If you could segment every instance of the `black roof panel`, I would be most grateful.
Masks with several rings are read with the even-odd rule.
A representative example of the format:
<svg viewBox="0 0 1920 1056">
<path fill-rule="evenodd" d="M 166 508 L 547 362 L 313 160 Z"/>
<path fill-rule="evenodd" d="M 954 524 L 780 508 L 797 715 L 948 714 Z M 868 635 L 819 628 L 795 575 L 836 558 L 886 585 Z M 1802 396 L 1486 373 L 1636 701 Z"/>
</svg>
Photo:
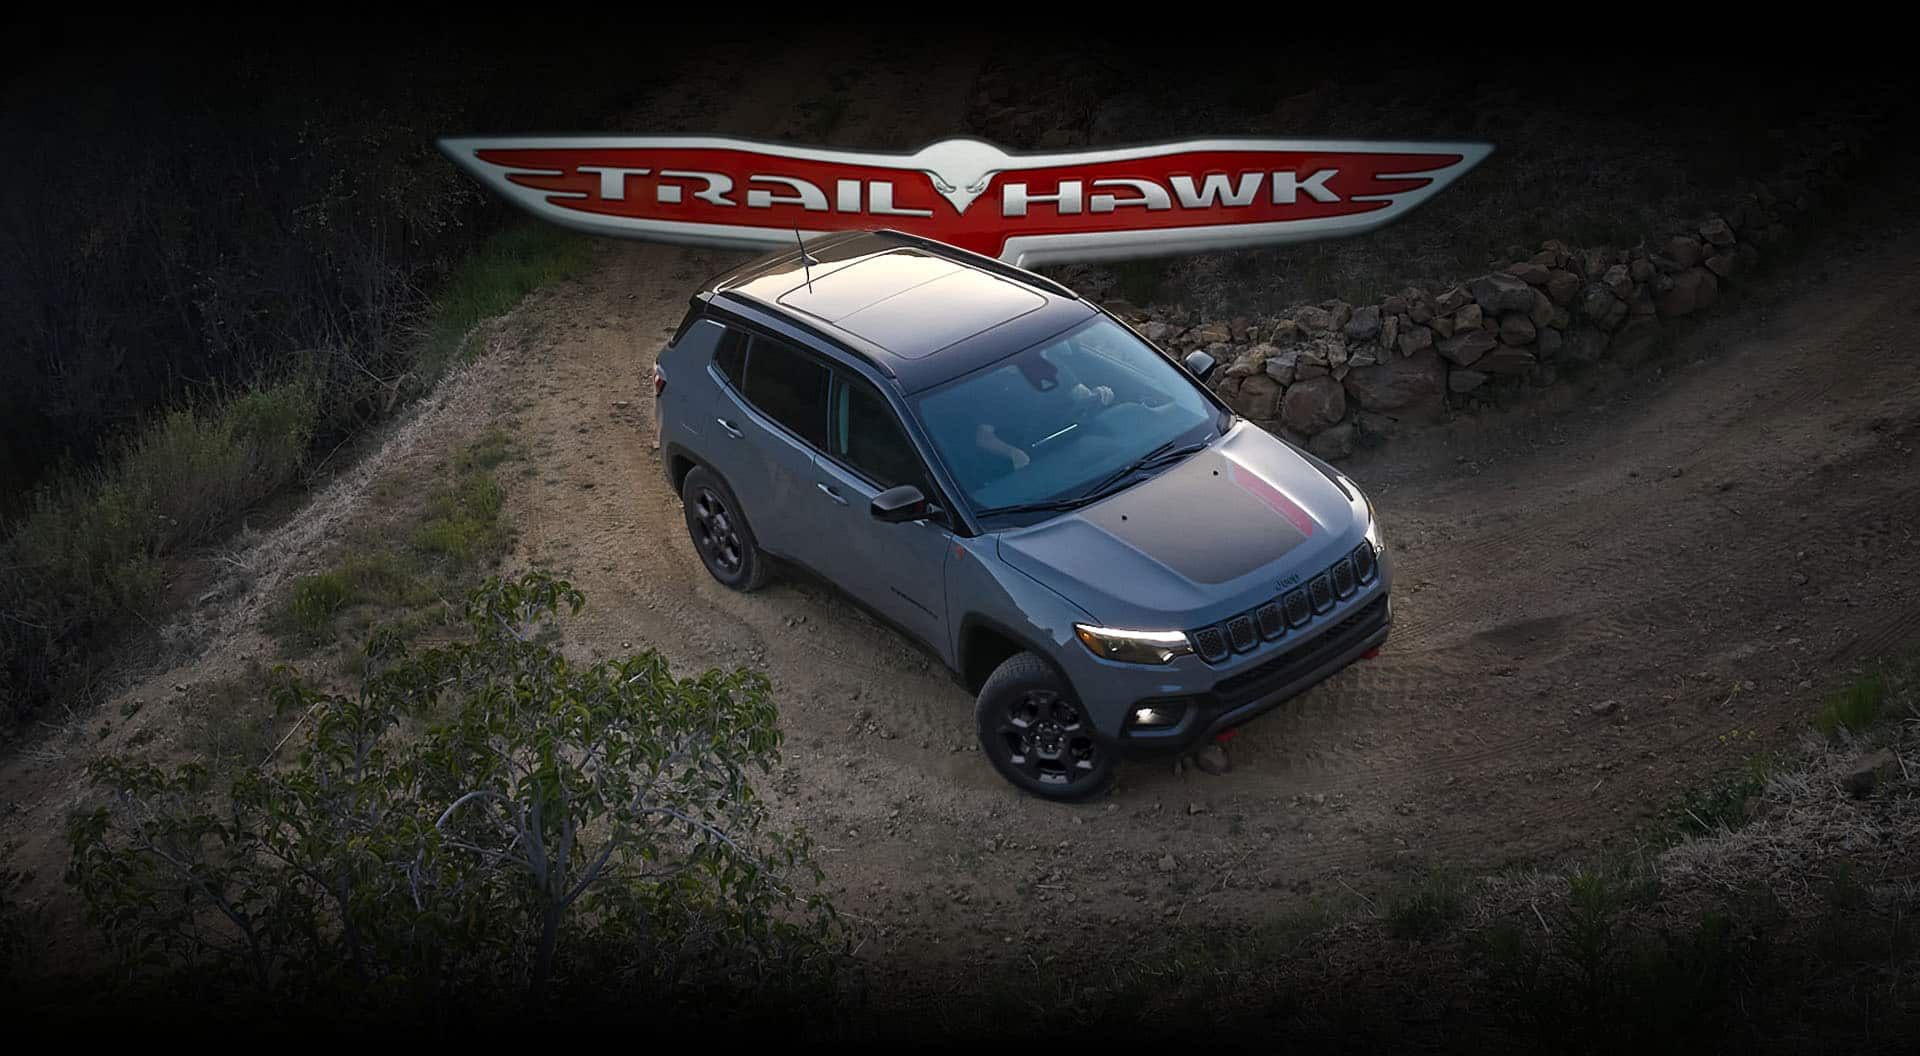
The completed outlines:
<svg viewBox="0 0 1920 1056">
<path fill-rule="evenodd" d="M 711 288 L 717 296 L 738 299 L 793 319 L 877 364 L 908 392 L 934 385 L 1057 333 L 1095 312 L 1062 287 L 1037 276 L 933 242 L 890 232 L 852 232 L 820 236 L 804 243 L 811 263 L 803 268 L 798 247 L 761 257 L 715 280 Z"/>
</svg>

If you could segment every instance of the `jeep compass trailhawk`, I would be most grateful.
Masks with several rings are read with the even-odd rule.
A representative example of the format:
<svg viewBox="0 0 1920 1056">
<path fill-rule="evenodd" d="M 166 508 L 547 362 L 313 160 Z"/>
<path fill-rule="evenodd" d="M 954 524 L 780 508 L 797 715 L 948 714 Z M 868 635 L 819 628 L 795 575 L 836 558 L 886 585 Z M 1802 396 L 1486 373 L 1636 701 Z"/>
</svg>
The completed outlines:
<svg viewBox="0 0 1920 1056">
<path fill-rule="evenodd" d="M 1388 634 L 1390 568 L 1369 500 L 1339 471 L 1237 416 L 1201 383 L 1215 365 L 1204 352 L 1176 361 L 1114 316 L 1044 277 L 928 239 L 885 231 L 828 234 L 733 270 L 700 291 L 654 369 L 661 458 L 701 561 L 724 586 L 749 591 L 765 583 L 775 558 L 807 567 L 940 658 L 977 699 L 975 717 L 981 749 L 1008 781 L 1043 798 L 1086 799 L 1111 785 L 1118 757 L 1190 749 L 1297 695 L 1378 647 Z"/>
</svg>

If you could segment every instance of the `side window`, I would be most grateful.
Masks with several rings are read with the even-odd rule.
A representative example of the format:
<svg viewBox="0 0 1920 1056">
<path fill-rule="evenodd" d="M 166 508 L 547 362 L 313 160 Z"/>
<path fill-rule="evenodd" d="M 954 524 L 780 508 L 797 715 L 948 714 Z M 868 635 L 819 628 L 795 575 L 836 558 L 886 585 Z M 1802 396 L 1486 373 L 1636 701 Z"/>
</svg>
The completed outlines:
<svg viewBox="0 0 1920 1056">
<path fill-rule="evenodd" d="M 825 365 L 780 342 L 755 335 L 751 340 L 743 396 L 757 408 L 816 448 L 824 448 L 826 441 L 826 414 L 829 373 Z"/>
<path fill-rule="evenodd" d="M 747 336 L 744 332 L 729 328 L 720 343 L 714 355 L 714 366 L 726 380 L 737 388 L 743 384 L 745 373 Z"/>
<path fill-rule="evenodd" d="M 925 493 L 931 494 L 918 452 L 902 428 L 893 410 L 880 394 L 865 382 L 853 381 L 843 377 L 835 387 L 831 417 L 831 454 L 884 489 L 911 483 Z"/>
</svg>

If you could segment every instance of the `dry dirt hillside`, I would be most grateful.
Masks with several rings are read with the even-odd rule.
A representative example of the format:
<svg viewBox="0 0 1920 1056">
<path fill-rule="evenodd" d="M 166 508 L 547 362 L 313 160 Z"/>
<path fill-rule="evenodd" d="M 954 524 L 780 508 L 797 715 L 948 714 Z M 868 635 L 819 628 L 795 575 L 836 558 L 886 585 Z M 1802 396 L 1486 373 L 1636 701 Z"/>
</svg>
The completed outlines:
<svg viewBox="0 0 1920 1056">
<path fill-rule="evenodd" d="M 193 662 L 149 676 L 122 696 L 151 703 L 105 740 L 52 740 L 17 753 L 0 776 L 6 831 L 54 892 L 64 814 L 83 794 L 79 770 L 88 754 L 167 723 L 173 688 L 229 676 L 273 650 L 258 623 L 272 592 L 356 518 L 377 517 L 370 483 L 429 465 L 489 427 L 506 429 L 531 467 L 507 479 L 507 511 L 521 538 L 510 565 L 553 567 L 587 592 L 589 609 L 568 625 L 568 647 L 595 656 L 655 646 L 680 670 L 748 664 L 770 673 L 788 743 L 770 792 L 782 819 L 815 832 L 834 893 L 873 961 L 1070 957 L 1094 937 L 1199 916 L 1226 925 L 1282 910 L 1315 892 L 1369 891 L 1416 867 L 1490 868 L 1588 851 L 1622 837 L 1682 789 L 1788 738 L 1850 664 L 1920 639 L 1920 564 L 1912 518 L 1920 503 L 1919 231 L 1909 224 L 1867 241 L 1829 239 L 1830 272 L 1764 312 L 1734 307 L 1646 374 L 1410 435 L 1348 467 L 1376 499 L 1398 561 L 1397 627 L 1383 654 L 1242 731 L 1228 775 L 1132 765 L 1110 799 L 1075 809 L 1019 796 L 972 750 L 971 700 L 919 654 L 818 583 L 788 578 L 747 597 L 723 590 L 700 567 L 657 463 L 645 379 L 691 288 L 738 257 L 663 246 L 606 244 L 590 277 L 538 293 L 489 337 L 490 353 L 448 383 L 384 449 L 240 561 L 261 573 L 249 592 L 202 608 L 193 619 L 208 648 Z M 907 146 L 960 110 L 970 55 L 932 48 L 880 66 L 830 138 Z M 778 134 L 791 116 L 779 92 L 754 92 L 714 124 L 749 134 Z M 717 87 L 683 97 L 666 124 L 701 113 Z M 768 85 L 808 75 L 798 68 L 759 71 Z"/>
</svg>

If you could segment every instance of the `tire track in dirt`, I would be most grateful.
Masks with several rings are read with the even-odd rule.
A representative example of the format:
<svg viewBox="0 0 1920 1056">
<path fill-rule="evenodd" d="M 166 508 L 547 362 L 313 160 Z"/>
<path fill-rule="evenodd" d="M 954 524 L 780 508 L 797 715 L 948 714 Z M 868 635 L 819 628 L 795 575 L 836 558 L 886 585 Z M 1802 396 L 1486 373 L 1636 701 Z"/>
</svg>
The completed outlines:
<svg viewBox="0 0 1920 1056">
<path fill-rule="evenodd" d="M 1900 290 L 1897 278 L 1883 276 L 1857 300 L 1849 303 L 1829 344 L 1832 353 L 1814 369 L 1815 384 L 1806 384 L 1810 364 L 1802 357 L 1775 355 L 1755 363 L 1751 353 L 1744 359 L 1759 369 L 1736 380 L 1740 390 L 1760 392 L 1752 401 L 1724 400 L 1721 407 L 1704 407 L 1697 421 L 1679 426 L 1697 438 L 1694 446 L 1681 457 L 1652 469 L 1652 485 L 1672 495 L 1672 507 L 1687 516 L 1700 509 L 1699 481 L 1702 471 L 1723 481 L 1762 461 L 1792 474 L 1808 470 L 1777 457 L 1788 436 L 1826 427 L 1825 404 L 1844 399 L 1864 414 L 1898 415 L 1902 405 L 1901 380 L 1910 384 L 1909 366 L 1885 351 L 1899 336 L 1901 306 L 1887 296 Z M 1495 577 L 1514 571 L 1491 559 L 1525 546 L 1531 554 L 1553 554 L 1579 544 L 1606 523 L 1618 523 L 1617 509 L 1649 507 L 1634 491 L 1648 488 L 1647 479 L 1620 472 L 1609 486 L 1567 489 L 1578 494 L 1565 500 L 1552 518 L 1505 526 L 1447 546 L 1445 559 Z M 1410 603 L 1408 618 L 1395 630 L 1398 646 L 1420 648 L 1431 629 L 1475 608 L 1477 595 L 1456 595 L 1443 604 Z M 1616 441 L 1627 452 L 1645 451 L 1647 443 L 1659 441 L 1636 429 Z M 1568 570 L 1571 575 L 1621 572 L 1617 562 Z M 1564 479 L 1584 473 L 1577 464 L 1565 470 L 1546 468 Z M 1852 452 L 1833 452 L 1829 457 L 1843 459 Z M 1875 392 L 1880 399 L 1860 399 Z"/>
</svg>

